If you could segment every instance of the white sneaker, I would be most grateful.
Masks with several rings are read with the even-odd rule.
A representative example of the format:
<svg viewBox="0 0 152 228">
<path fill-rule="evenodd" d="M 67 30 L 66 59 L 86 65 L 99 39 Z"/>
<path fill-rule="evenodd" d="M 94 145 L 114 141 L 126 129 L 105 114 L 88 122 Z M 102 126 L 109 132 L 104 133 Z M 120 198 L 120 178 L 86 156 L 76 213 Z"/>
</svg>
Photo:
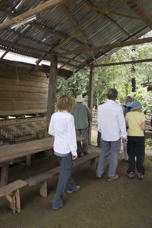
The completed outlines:
<svg viewBox="0 0 152 228">
<path fill-rule="evenodd" d="M 76 189 L 71 190 L 67 190 L 67 193 L 72 194 L 74 192 L 76 192 L 80 190 L 80 186 L 76 186 Z"/>
<path fill-rule="evenodd" d="M 117 173 L 115 176 L 109 176 L 107 180 L 107 181 L 111 182 L 116 180 L 120 177 L 119 176 Z"/>
</svg>

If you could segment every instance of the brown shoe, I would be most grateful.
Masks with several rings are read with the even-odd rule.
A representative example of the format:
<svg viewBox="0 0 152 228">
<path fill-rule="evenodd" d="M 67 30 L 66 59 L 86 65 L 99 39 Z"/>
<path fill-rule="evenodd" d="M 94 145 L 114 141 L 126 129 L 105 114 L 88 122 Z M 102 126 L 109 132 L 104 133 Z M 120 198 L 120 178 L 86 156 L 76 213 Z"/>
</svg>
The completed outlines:
<svg viewBox="0 0 152 228">
<path fill-rule="evenodd" d="M 109 182 L 111 182 L 116 180 L 120 177 L 119 176 L 117 173 L 115 176 L 109 176 L 107 180 Z"/>
</svg>

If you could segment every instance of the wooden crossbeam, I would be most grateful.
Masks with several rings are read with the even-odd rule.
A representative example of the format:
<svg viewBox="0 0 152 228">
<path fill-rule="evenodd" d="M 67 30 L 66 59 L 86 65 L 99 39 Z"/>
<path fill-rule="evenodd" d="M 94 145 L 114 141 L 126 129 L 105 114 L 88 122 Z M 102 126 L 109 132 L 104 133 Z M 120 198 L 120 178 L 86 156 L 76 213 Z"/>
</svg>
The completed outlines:
<svg viewBox="0 0 152 228">
<path fill-rule="evenodd" d="M 143 8 L 138 0 L 126 0 L 126 2 L 131 9 L 144 21 L 146 25 L 148 25 L 152 30 L 152 18 L 150 14 Z"/>
<path fill-rule="evenodd" d="M 84 41 L 85 46 L 87 47 L 91 47 L 91 46 L 87 37 L 83 30 L 82 30 L 74 17 L 70 11 L 67 6 L 62 6 L 63 11 L 64 13 L 67 17 L 75 31 L 79 31 L 81 36 Z M 93 59 L 96 61 L 94 54 L 95 53 L 92 53 Z"/>
<path fill-rule="evenodd" d="M 117 22 L 107 14 L 100 12 L 96 12 L 102 16 L 100 17 L 103 17 L 107 20 L 109 21 L 116 26 L 119 30 L 123 32 L 127 35 L 131 35 L 121 26 L 120 26 L 118 22 Z M 86 0 L 88 4 L 88 5 L 93 6 L 95 5 L 90 1 L 92 0 Z M 114 5 L 114 4 L 117 2 L 113 1 L 113 7 Z"/>
<path fill-rule="evenodd" d="M 102 17 L 98 14 L 97 14 L 93 16 L 88 20 L 86 21 L 82 24 L 81 25 L 79 28 L 79 30 L 77 30 L 70 35 L 71 36 L 65 39 L 55 46 L 53 48 L 54 51 L 58 49 L 68 43 L 70 40 L 79 35 L 81 30 L 83 31 L 84 30 L 89 26 L 95 21 L 99 18 Z M 90 8 L 89 6 L 89 8 L 88 7 L 88 5 L 86 4 L 84 5 L 77 3 L 69 1 L 64 1 L 63 3 L 68 5 L 69 7 L 69 5 L 78 6 L 81 8 L 81 7 L 86 6 L 88 9 L 91 8 L 93 7 Z M 113 2 L 111 3 L 106 6 L 106 11 L 105 9 L 101 9 L 97 8 L 99 12 L 100 11 L 101 11 L 105 13 L 110 11 L 111 10 L 113 6 Z"/>
<path fill-rule="evenodd" d="M 6 50 L 7 48 L 14 49 L 13 52 L 17 53 L 28 52 L 28 50 L 38 53 L 42 53 L 40 54 L 44 53 L 44 50 L 43 49 L 39 49 L 27 46 L 28 45 L 25 45 L 21 44 L 23 45 L 17 44 L 16 46 L 16 44 L 9 41 L 5 41 L 0 39 L 0 48 Z M 19 51 L 16 49 L 21 49 L 24 51 Z M 28 54 L 26 54 L 30 56 L 32 55 Z"/>
<path fill-rule="evenodd" d="M 20 14 L 20 15 L 13 18 L 7 21 L 0 24 L 0 30 L 1 30 L 12 25 L 16 23 L 18 23 L 29 17 L 34 15 L 35 14 L 43 11 L 49 8 L 58 4 L 60 4 L 64 1 L 62 0 L 50 0 L 46 1 L 46 2 L 39 5 L 35 8 L 29 10 L 24 13 Z"/>
<path fill-rule="evenodd" d="M 104 7 L 106 8 L 100 8 L 86 4 L 82 4 L 71 1 L 66 0 L 62 2 L 64 3 L 62 4 L 66 4 L 68 6 L 72 6 L 76 7 L 83 8 L 91 10 L 102 13 L 103 14 L 114 14 L 114 15 L 128 18 L 133 19 L 140 20 L 140 17 L 133 16 L 127 15 L 124 13 L 116 12 L 111 10 L 111 9 Z M 113 5 L 110 6 L 113 7 Z"/>
<path fill-rule="evenodd" d="M 152 59 L 143 59 L 139 60 L 127 61 L 122 62 L 118 62 L 103 64 L 93 65 L 93 67 L 100 67 L 113 66 L 120 65 L 133 64 L 147 62 L 152 62 Z"/>
<path fill-rule="evenodd" d="M 63 52 L 57 55 L 64 56 L 74 54 L 83 53 L 83 54 L 93 50 L 97 50 L 110 48 L 110 49 L 122 47 L 133 45 L 138 45 L 140 44 L 152 42 L 152 37 L 148 37 L 150 38 L 146 38 L 134 40 L 123 42 L 116 43 L 104 45 L 99 46 L 95 46 L 91 48 L 86 48 L 78 49 L 70 50 L 72 51 Z"/>
<path fill-rule="evenodd" d="M 132 39 L 138 35 L 142 33 L 142 35 L 144 30 L 146 33 L 147 29 L 147 26 L 145 26 L 141 28 L 133 34 L 128 37 L 124 40 L 122 41 L 124 42 L 129 41 L 127 40 Z M 107 48 L 103 50 L 102 50 L 97 53 L 96 58 L 97 59 L 102 56 L 103 57 L 109 52 L 113 51 L 112 50 L 111 48 Z M 84 61 L 74 73 L 78 72 L 79 70 L 84 68 L 86 66 L 86 62 Z M 87 62 L 88 64 L 92 64 L 93 60 L 91 59 L 90 58 Z"/>
</svg>

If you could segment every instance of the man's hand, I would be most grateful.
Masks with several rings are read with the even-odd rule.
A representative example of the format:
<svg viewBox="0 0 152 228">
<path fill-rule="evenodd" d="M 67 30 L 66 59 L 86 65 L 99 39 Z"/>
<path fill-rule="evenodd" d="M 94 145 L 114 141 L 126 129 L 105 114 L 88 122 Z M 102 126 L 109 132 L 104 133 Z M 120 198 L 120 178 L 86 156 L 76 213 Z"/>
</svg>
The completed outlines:
<svg viewBox="0 0 152 228">
<path fill-rule="evenodd" d="M 77 159 L 77 155 L 75 156 L 72 155 L 72 160 L 76 160 Z"/>
<path fill-rule="evenodd" d="M 127 138 L 122 138 L 122 143 L 127 144 L 128 141 Z"/>
</svg>

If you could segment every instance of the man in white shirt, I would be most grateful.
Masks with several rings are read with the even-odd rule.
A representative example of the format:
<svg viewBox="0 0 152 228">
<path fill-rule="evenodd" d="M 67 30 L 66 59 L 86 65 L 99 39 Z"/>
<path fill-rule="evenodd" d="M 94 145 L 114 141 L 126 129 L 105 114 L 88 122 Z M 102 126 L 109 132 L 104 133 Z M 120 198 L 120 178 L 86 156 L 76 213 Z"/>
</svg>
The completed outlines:
<svg viewBox="0 0 152 228">
<path fill-rule="evenodd" d="M 118 93 L 116 89 L 112 88 L 110 90 L 109 88 L 107 95 L 108 101 L 103 104 L 98 106 L 97 119 L 98 117 L 98 131 L 101 132 L 101 148 L 102 152 L 100 155 L 98 166 L 96 172 L 97 178 L 101 178 L 104 172 L 105 167 L 108 163 L 109 164 L 108 173 L 108 181 L 112 181 L 118 179 L 119 176 L 116 173 L 116 172 L 120 150 L 120 146 L 121 138 L 124 143 L 128 142 L 127 141 L 127 135 L 125 121 L 122 109 L 122 107 L 118 104 L 115 101 L 117 97 Z"/>
</svg>

